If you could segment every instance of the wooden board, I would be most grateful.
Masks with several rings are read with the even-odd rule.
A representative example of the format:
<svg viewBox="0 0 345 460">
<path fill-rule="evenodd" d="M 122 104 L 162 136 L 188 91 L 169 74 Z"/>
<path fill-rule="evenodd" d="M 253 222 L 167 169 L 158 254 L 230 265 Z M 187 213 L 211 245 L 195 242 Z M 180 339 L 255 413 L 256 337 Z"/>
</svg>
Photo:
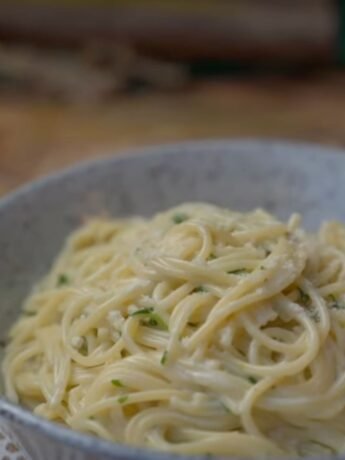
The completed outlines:
<svg viewBox="0 0 345 460">
<path fill-rule="evenodd" d="M 130 147 L 192 139 L 235 137 L 257 137 L 280 138 L 345 146 L 345 73 L 337 73 L 294 80 L 267 78 L 259 80 L 238 80 L 200 83 L 189 90 L 177 93 L 161 93 L 126 96 L 118 96 L 109 104 L 77 105 L 11 98 L 3 96 L 0 100 L 0 194 L 4 194 L 27 181 L 79 161 L 121 151 Z"/>
</svg>

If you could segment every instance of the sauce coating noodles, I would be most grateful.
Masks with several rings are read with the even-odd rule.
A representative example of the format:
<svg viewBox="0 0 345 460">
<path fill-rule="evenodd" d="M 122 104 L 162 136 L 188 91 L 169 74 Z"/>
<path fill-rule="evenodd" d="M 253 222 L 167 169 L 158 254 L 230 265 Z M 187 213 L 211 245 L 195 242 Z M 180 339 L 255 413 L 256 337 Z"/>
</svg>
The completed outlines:
<svg viewBox="0 0 345 460">
<path fill-rule="evenodd" d="M 293 215 L 286 224 L 261 210 L 245 213 L 236 213 L 207 204 L 195 203 L 180 206 L 148 219 L 92 220 L 71 235 L 49 273 L 27 299 L 22 314 L 12 329 L 3 366 L 7 397 L 22 403 L 43 417 L 108 440 L 183 454 L 212 454 L 256 457 L 261 454 L 304 456 L 339 453 L 345 450 L 345 230 L 340 223 L 326 222 L 317 234 L 309 234 L 301 229 L 299 215 Z"/>
</svg>

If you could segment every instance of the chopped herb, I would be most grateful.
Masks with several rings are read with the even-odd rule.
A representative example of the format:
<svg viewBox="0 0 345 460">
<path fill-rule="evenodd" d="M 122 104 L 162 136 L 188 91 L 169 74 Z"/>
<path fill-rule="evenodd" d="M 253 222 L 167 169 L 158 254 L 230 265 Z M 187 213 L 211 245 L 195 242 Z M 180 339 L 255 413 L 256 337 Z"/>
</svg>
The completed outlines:
<svg viewBox="0 0 345 460">
<path fill-rule="evenodd" d="M 146 319 L 143 323 L 151 327 L 157 327 L 160 329 L 168 331 L 168 326 L 161 316 L 154 312 L 153 306 L 148 308 L 145 308 L 137 311 L 129 315 L 134 317 L 137 316 L 146 317 Z"/>
<path fill-rule="evenodd" d="M 300 302 L 304 305 L 308 305 L 310 302 L 310 296 L 300 288 L 298 288 L 298 290 L 300 298 Z"/>
<path fill-rule="evenodd" d="M 151 317 L 147 322 L 148 325 L 154 327 L 158 326 L 158 323 L 156 319 Z"/>
<path fill-rule="evenodd" d="M 117 387 L 124 387 L 123 383 L 119 380 L 118 379 L 114 379 L 112 380 L 111 381 L 112 385 L 116 386 Z"/>
<path fill-rule="evenodd" d="M 168 354 L 169 353 L 165 350 L 162 355 L 160 362 L 160 364 L 165 365 L 165 364 L 167 360 Z"/>
<path fill-rule="evenodd" d="M 122 395 L 124 396 L 120 396 L 118 399 L 118 402 L 121 404 L 125 403 L 128 399 L 128 396 L 126 395 Z"/>
<path fill-rule="evenodd" d="M 328 296 L 331 302 L 329 306 L 331 307 L 329 308 L 341 309 L 345 309 L 345 305 L 339 302 L 333 294 L 332 294 Z"/>
<path fill-rule="evenodd" d="M 93 421 L 94 419 L 95 421 L 95 417 L 94 416 L 90 416 L 89 419 Z"/>
<path fill-rule="evenodd" d="M 29 316 L 34 316 L 38 313 L 34 311 L 25 310 L 24 313 L 25 315 L 31 317 Z"/>
<path fill-rule="evenodd" d="M 258 380 L 254 377 L 253 376 L 249 376 L 248 379 L 249 382 L 253 384 L 256 384 Z"/>
<path fill-rule="evenodd" d="M 87 356 L 88 354 L 88 343 L 86 337 L 82 336 L 81 339 L 82 337 L 83 342 L 79 349 L 79 353 L 83 355 L 83 356 Z"/>
<path fill-rule="evenodd" d="M 241 269 L 231 270 L 226 273 L 231 274 L 237 275 L 240 274 L 248 273 L 248 270 L 244 268 Z"/>
<path fill-rule="evenodd" d="M 69 277 L 65 274 L 63 273 L 59 275 L 57 281 L 57 286 L 59 287 L 64 285 L 69 284 Z"/>
<path fill-rule="evenodd" d="M 148 325 L 153 327 L 157 327 L 162 330 L 168 331 L 168 326 L 166 322 L 157 314 L 155 313 L 151 313 L 150 316 L 148 323 Z"/>
<path fill-rule="evenodd" d="M 200 293 L 207 292 L 207 288 L 201 285 L 193 289 L 192 293 Z"/>
<path fill-rule="evenodd" d="M 147 315 L 153 312 L 153 307 L 148 307 L 150 308 L 144 308 L 136 311 L 130 314 L 129 316 L 136 316 Z"/>
<path fill-rule="evenodd" d="M 175 224 L 179 224 L 187 220 L 188 220 L 189 216 L 187 214 L 183 213 L 176 213 L 172 218 L 172 219 Z"/>
<path fill-rule="evenodd" d="M 193 327 L 197 327 L 197 323 L 193 322 L 188 322 L 188 324 L 187 322 L 188 326 Z"/>
<path fill-rule="evenodd" d="M 262 265 L 258 268 L 260 268 L 260 270 L 264 270 L 266 268 Z"/>
<path fill-rule="evenodd" d="M 213 253 L 211 253 L 208 258 L 208 260 L 213 260 L 217 258 L 217 256 Z"/>
<path fill-rule="evenodd" d="M 271 251 L 267 249 L 265 249 L 265 253 L 267 257 L 268 256 L 271 254 Z"/>
</svg>

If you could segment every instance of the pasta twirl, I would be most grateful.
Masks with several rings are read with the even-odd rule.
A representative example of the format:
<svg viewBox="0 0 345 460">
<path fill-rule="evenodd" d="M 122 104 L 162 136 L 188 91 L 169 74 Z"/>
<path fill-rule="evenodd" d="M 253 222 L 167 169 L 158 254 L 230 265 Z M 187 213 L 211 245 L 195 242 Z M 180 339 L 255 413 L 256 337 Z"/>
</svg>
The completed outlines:
<svg viewBox="0 0 345 460">
<path fill-rule="evenodd" d="M 7 397 L 24 404 L 43 417 L 109 440 L 178 453 L 193 454 L 207 453 L 238 456 L 335 454 L 345 450 L 345 227 L 335 222 L 324 223 L 318 234 L 308 234 L 300 228 L 300 218 L 295 214 L 285 224 L 262 210 L 245 213 L 237 213 L 206 204 L 185 204 L 148 219 L 92 220 L 71 235 L 49 274 L 39 283 L 25 303 L 22 314 L 12 329 L 3 366 Z"/>
</svg>

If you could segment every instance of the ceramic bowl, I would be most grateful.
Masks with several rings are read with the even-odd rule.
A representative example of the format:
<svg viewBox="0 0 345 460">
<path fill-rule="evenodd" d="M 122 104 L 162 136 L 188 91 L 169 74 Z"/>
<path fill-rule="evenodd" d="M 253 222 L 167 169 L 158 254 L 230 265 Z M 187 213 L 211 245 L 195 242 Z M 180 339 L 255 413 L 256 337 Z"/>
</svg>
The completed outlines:
<svg viewBox="0 0 345 460">
<path fill-rule="evenodd" d="M 0 201 L 0 282 L 1 304 L 0 339 L 5 339 L 9 328 L 19 314 L 21 302 L 32 286 L 48 269 L 67 235 L 88 216 L 107 213 L 114 216 L 133 215 L 149 215 L 186 201 L 205 201 L 241 211 L 262 207 L 284 219 L 296 211 L 303 214 L 305 226 L 315 229 L 322 220 L 335 218 L 345 220 L 345 151 L 312 145 L 256 141 L 204 141 L 156 147 L 84 164 L 51 176 L 25 187 Z M 29 411 L 2 398 L 0 402 L 0 414 L 34 460 L 111 460 L 167 460 L 177 456 L 109 443 L 65 428 L 32 415 Z"/>
</svg>

